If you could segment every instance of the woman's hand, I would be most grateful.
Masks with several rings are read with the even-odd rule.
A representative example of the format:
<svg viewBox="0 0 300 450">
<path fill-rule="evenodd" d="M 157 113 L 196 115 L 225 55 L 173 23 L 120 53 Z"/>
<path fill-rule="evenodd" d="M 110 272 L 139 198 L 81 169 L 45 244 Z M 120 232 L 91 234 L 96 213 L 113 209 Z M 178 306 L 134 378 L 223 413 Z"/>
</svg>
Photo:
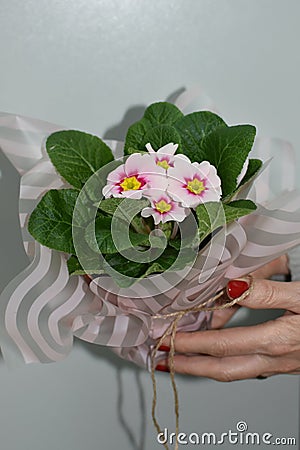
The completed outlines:
<svg viewBox="0 0 300 450">
<path fill-rule="evenodd" d="M 252 309 L 282 309 L 286 310 L 285 314 L 277 319 L 253 326 L 229 328 L 187 333 L 177 333 L 175 340 L 175 351 L 174 364 L 176 372 L 211 378 L 220 381 L 230 381 L 253 378 L 260 376 L 267 377 L 276 374 L 300 374 L 300 282 L 280 282 L 263 279 L 257 277 L 268 277 L 276 273 L 287 273 L 287 257 L 282 257 L 254 273 L 253 288 L 248 297 L 239 303 L 240 305 Z M 218 328 L 224 325 L 234 313 L 238 307 L 234 307 L 230 311 L 214 313 L 213 327 Z M 167 367 L 167 360 L 163 363 L 160 363 L 157 369 L 162 370 Z M 170 340 L 166 340 L 163 344 L 168 345 Z"/>
<path fill-rule="evenodd" d="M 267 279 L 275 275 L 289 275 L 288 261 L 287 256 L 283 255 L 266 265 L 251 274 L 253 278 L 262 279 Z M 232 317 L 240 307 L 239 305 L 235 305 L 234 307 L 227 309 L 216 311 L 213 313 L 213 317 L 211 325 L 211 328 L 215 329 L 218 328 L 223 328 L 226 324 Z"/>
</svg>

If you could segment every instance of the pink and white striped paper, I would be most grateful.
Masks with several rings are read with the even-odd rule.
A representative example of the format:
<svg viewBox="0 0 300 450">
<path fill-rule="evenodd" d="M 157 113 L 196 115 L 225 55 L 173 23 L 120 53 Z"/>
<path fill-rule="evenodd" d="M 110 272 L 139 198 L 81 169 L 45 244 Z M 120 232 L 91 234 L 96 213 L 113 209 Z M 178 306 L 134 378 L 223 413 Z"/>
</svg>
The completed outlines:
<svg viewBox="0 0 300 450">
<path fill-rule="evenodd" d="M 103 288 L 105 279 L 95 278 L 89 286 L 82 277 L 69 277 L 66 263 L 67 255 L 49 249 L 34 241 L 27 231 L 28 217 L 44 193 L 53 188 L 66 187 L 55 171 L 43 148 L 43 144 L 47 135 L 62 128 L 52 124 L 11 114 L 0 113 L 0 147 L 21 175 L 19 210 L 20 225 L 25 249 L 31 261 L 28 267 L 9 283 L 0 296 L 0 338 L 3 355 L 7 362 L 53 362 L 65 358 L 72 348 L 73 336 L 97 344 L 109 346 L 120 356 L 144 367 L 149 367 L 149 350 L 168 325 L 170 319 L 154 318 L 156 314 L 168 313 L 196 306 L 215 294 L 230 278 L 242 276 L 267 263 L 300 243 L 300 194 L 293 190 L 295 167 L 292 151 L 286 142 L 278 140 L 259 140 L 254 151 L 261 159 L 275 158 L 249 191 L 249 198 L 254 198 L 260 205 L 256 212 L 234 223 L 213 237 L 211 244 L 198 255 L 195 265 L 185 278 L 175 286 L 171 282 L 163 288 L 165 292 L 153 295 L 138 285 L 126 290 L 114 288 L 113 293 Z M 210 318 L 208 313 L 188 313 L 179 323 L 179 329 L 188 331 L 200 329 L 206 326 Z M 110 140 L 109 144 L 116 156 L 122 155 L 122 143 Z M 177 102 L 182 108 L 189 97 L 185 92 Z M 155 277 L 147 281 L 155 284 Z"/>
</svg>

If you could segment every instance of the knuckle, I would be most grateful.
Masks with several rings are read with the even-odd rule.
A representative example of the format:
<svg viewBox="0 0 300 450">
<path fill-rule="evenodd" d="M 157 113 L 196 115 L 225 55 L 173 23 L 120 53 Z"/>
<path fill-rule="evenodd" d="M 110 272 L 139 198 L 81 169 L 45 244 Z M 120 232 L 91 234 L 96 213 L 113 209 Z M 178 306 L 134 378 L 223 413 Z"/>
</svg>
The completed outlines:
<svg viewBox="0 0 300 450">
<path fill-rule="evenodd" d="M 285 360 L 281 362 L 280 366 L 278 371 L 279 373 L 288 374 L 295 371 L 299 369 L 299 361 L 296 360 L 291 358 L 292 359 L 288 358 L 290 359 L 285 359 Z"/>
<path fill-rule="evenodd" d="M 231 382 L 236 380 L 236 379 L 230 371 L 226 370 L 222 370 L 216 377 L 215 379 L 218 381 L 226 383 Z"/>
<path fill-rule="evenodd" d="M 226 341 L 223 337 L 222 339 L 218 339 L 213 343 L 212 348 L 210 354 L 217 357 L 226 356 L 229 354 L 229 346 L 227 340 Z"/>
<path fill-rule="evenodd" d="M 215 380 L 226 383 L 234 381 L 237 379 L 234 373 L 234 370 L 233 370 L 229 367 L 228 366 L 224 367 L 225 361 L 225 359 L 220 358 L 220 360 L 218 366 L 219 366 L 216 374 L 214 377 Z"/>
<path fill-rule="evenodd" d="M 193 348 L 195 341 L 197 341 L 197 332 L 193 332 L 189 333 L 178 333 L 176 336 L 175 342 L 175 346 L 180 352 L 181 353 L 187 353 L 191 352 L 192 347 Z"/>
<path fill-rule="evenodd" d="M 261 280 L 260 283 L 260 295 L 264 302 L 266 304 L 271 306 L 274 302 L 274 300 L 276 297 L 276 290 L 274 284 L 268 280 Z"/>
<path fill-rule="evenodd" d="M 265 341 L 264 349 L 265 349 L 264 353 L 273 356 L 277 356 L 286 355 L 294 351 L 300 350 L 300 340 L 298 331 L 299 327 L 298 318 L 296 317 L 297 321 L 294 316 L 290 317 L 291 318 L 283 317 L 279 318 L 269 322 L 269 323 L 272 328 L 272 332 L 269 336 L 269 339 Z"/>
</svg>

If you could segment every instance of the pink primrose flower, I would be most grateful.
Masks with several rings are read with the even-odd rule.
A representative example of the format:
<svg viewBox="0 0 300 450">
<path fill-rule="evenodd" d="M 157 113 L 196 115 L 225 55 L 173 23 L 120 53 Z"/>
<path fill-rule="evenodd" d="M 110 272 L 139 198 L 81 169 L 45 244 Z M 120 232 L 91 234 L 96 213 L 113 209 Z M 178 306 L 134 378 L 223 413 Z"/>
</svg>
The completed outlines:
<svg viewBox="0 0 300 450">
<path fill-rule="evenodd" d="M 177 160 L 182 159 L 186 160 L 190 162 L 190 161 L 185 155 L 181 154 L 175 155 L 175 151 L 176 153 L 179 144 L 169 143 L 160 148 L 156 151 L 153 149 L 150 143 L 146 143 L 146 147 L 149 153 L 154 158 L 156 166 L 162 167 L 167 172 L 169 168 L 173 167 Z"/>
<path fill-rule="evenodd" d="M 168 173 L 169 185 L 167 191 L 171 198 L 176 201 L 181 203 L 183 207 L 187 207 L 194 208 L 202 203 L 219 201 L 221 197 L 221 181 L 217 174 L 216 168 L 207 161 L 191 163 L 183 159 L 181 159 L 176 162 L 176 166 L 169 168 Z"/>
<path fill-rule="evenodd" d="M 150 198 L 151 206 L 143 209 L 141 213 L 142 217 L 148 217 L 152 216 L 154 220 L 155 225 L 159 224 L 160 222 L 164 223 L 170 221 L 182 222 L 185 219 L 189 212 L 189 210 L 181 206 L 175 201 L 170 198 L 166 193 L 157 189 L 153 189 L 148 193 L 151 194 Z"/>
<path fill-rule="evenodd" d="M 130 155 L 127 159 L 126 162 L 118 167 L 109 174 L 107 178 L 107 182 L 102 191 L 105 198 L 112 197 L 128 197 L 136 199 L 140 199 L 146 192 L 149 188 L 157 188 L 165 191 L 167 187 L 168 181 L 165 175 L 165 170 L 161 167 L 156 165 L 154 159 L 148 154 L 143 155 L 139 153 Z"/>
</svg>

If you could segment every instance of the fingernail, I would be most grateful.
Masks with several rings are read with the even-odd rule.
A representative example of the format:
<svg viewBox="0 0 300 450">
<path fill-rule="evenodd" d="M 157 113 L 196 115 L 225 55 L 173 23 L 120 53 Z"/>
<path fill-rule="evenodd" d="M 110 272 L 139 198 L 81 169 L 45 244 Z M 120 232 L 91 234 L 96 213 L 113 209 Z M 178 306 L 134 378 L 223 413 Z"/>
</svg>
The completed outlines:
<svg viewBox="0 0 300 450">
<path fill-rule="evenodd" d="M 161 345 L 158 349 L 159 351 L 170 352 L 170 347 L 166 345 Z"/>
<path fill-rule="evenodd" d="M 249 289 L 250 283 L 248 279 L 246 278 L 240 278 L 242 279 L 238 279 L 230 280 L 227 285 L 226 291 L 229 298 L 233 300 L 239 297 L 245 292 Z"/>
<path fill-rule="evenodd" d="M 169 372 L 169 370 L 168 366 L 162 365 L 163 364 L 158 364 L 155 369 L 155 370 L 165 372 Z"/>
</svg>

